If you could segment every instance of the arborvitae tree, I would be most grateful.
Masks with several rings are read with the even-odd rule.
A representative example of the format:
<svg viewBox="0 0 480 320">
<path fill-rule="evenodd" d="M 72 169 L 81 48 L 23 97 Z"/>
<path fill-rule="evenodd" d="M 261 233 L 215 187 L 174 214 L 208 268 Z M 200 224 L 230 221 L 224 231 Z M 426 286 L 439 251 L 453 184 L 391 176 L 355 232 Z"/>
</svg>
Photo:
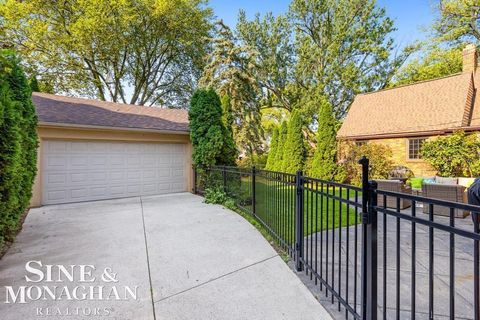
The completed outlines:
<svg viewBox="0 0 480 320">
<path fill-rule="evenodd" d="M 29 81 L 29 84 L 32 92 L 40 92 L 39 83 L 36 77 L 34 76 L 32 76 Z"/>
<path fill-rule="evenodd" d="M 299 170 L 302 170 L 305 162 L 306 152 L 303 129 L 303 122 L 299 111 L 294 111 L 288 124 L 288 133 L 284 148 L 283 171 L 290 173 L 294 173 Z"/>
<path fill-rule="evenodd" d="M 337 169 L 336 159 L 337 147 L 336 137 L 337 127 L 337 121 L 335 117 L 330 103 L 325 98 L 321 102 L 319 113 L 317 137 L 317 145 L 314 154 L 309 175 L 314 177 L 330 181 L 335 180 Z"/>
<path fill-rule="evenodd" d="M 267 163 L 265 168 L 268 170 L 273 170 L 276 157 L 278 150 L 278 149 L 279 128 L 275 127 L 273 130 L 272 137 L 271 135 L 270 149 L 268 153 Z"/>
<path fill-rule="evenodd" d="M 38 138 L 36 131 L 37 120 L 31 97 L 30 87 L 17 58 L 9 50 L 0 50 L 0 57 L 0 250 L 5 240 L 12 240 L 14 235 L 18 231 L 22 216 L 28 206 L 32 192 L 32 188 L 36 172 Z"/>
<path fill-rule="evenodd" d="M 283 169 L 283 164 L 284 152 L 285 142 L 287 138 L 288 132 L 288 126 L 286 121 L 284 121 L 281 125 L 279 131 L 277 147 L 277 151 L 275 155 L 274 162 L 272 165 L 272 169 L 270 170 L 277 171 L 282 171 Z"/>
<path fill-rule="evenodd" d="M 193 148 L 193 160 L 196 165 L 213 165 L 217 164 L 224 165 L 231 165 L 235 164 L 237 150 L 229 132 L 223 123 L 222 118 L 222 110 L 220 98 L 213 89 L 199 89 L 194 94 L 191 100 L 191 106 L 189 112 L 190 128 L 190 132 Z"/>
<path fill-rule="evenodd" d="M 31 99 L 32 93 L 28 80 L 16 57 L 11 56 L 12 62 L 12 68 L 6 79 L 11 90 L 12 97 L 17 103 L 17 107 L 20 114 L 19 126 L 21 131 L 21 150 L 22 154 L 20 175 L 21 173 L 20 192 L 19 198 L 21 198 L 19 210 L 24 210 L 29 204 L 30 199 L 32 195 L 32 188 L 37 170 L 37 157 L 38 137 L 36 132 L 37 128 L 37 118 L 35 108 Z"/>
</svg>

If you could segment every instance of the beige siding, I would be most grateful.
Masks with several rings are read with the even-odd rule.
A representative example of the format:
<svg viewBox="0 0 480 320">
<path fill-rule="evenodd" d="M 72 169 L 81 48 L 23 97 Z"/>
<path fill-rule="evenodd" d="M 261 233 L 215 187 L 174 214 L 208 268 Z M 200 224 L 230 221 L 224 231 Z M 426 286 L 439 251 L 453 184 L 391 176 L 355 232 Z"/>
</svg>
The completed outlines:
<svg viewBox="0 0 480 320">
<path fill-rule="evenodd" d="M 42 165 L 42 154 L 43 141 L 56 139 L 69 140 L 125 141 L 130 142 L 149 142 L 156 143 L 160 142 L 171 143 L 179 143 L 187 145 L 187 155 L 186 172 L 190 173 L 187 179 L 188 190 L 192 190 L 193 182 L 193 177 L 191 157 L 192 149 L 188 134 L 171 134 L 135 131 L 121 130 L 106 130 L 68 127 L 54 127 L 40 126 L 37 130 L 40 140 L 40 145 L 38 150 L 37 175 L 33 188 L 33 195 L 30 204 L 33 208 L 41 205 L 42 197 L 42 175 L 41 171 Z"/>
</svg>

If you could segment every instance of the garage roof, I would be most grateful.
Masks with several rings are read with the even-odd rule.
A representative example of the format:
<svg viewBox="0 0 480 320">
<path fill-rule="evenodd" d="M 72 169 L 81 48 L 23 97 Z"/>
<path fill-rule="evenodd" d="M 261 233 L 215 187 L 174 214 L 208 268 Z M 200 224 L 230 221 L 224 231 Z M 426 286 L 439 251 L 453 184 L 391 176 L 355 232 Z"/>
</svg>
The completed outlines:
<svg viewBox="0 0 480 320">
<path fill-rule="evenodd" d="M 33 93 L 32 99 L 35 106 L 40 124 L 56 124 L 86 126 L 122 128 L 182 132 L 188 132 L 188 111 L 179 109 L 167 109 L 156 107 L 150 107 L 108 102 L 88 99 L 68 97 L 43 93 Z"/>
</svg>

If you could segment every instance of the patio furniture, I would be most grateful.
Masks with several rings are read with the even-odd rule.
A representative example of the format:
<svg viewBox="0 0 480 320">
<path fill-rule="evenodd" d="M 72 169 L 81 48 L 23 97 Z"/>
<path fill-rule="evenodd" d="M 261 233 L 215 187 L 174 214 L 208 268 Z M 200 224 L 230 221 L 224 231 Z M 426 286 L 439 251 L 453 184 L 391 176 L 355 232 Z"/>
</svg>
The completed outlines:
<svg viewBox="0 0 480 320">
<path fill-rule="evenodd" d="M 391 191 L 391 192 L 404 193 L 411 194 L 411 189 L 407 186 L 400 180 L 376 180 L 378 186 L 378 190 Z M 386 205 L 384 202 L 384 195 L 378 195 L 377 201 L 379 206 L 385 206 L 385 204 L 387 208 L 397 208 L 397 197 L 393 197 L 389 196 L 386 197 Z M 399 210 L 405 209 L 411 206 L 411 201 L 407 199 L 401 198 L 400 197 Z"/>
<path fill-rule="evenodd" d="M 424 183 L 422 187 L 422 192 L 424 197 L 430 198 L 434 198 L 442 200 L 464 203 L 468 203 L 467 198 L 466 187 L 461 185 L 455 184 L 426 183 Z M 433 205 L 433 214 L 438 215 L 446 216 L 450 216 L 450 208 L 445 206 Z M 454 209 L 454 216 L 458 218 L 465 218 L 470 213 L 467 211 L 458 209 Z M 423 212 L 428 214 L 430 209 L 428 204 L 424 203 Z"/>
</svg>

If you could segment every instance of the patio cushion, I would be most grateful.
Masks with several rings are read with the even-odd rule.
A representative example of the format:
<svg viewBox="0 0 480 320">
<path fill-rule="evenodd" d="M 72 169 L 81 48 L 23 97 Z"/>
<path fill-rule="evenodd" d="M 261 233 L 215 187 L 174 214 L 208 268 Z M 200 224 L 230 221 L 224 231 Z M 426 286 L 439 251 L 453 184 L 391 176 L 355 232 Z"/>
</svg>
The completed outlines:
<svg viewBox="0 0 480 320">
<path fill-rule="evenodd" d="M 456 178 L 445 177 L 441 177 L 437 176 L 435 179 L 435 181 L 437 184 L 454 185 L 458 183 L 458 179 Z"/>
<path fill-rule="evenodd" d="M 424 178 L 411 178 L 410 181 L 411 183 L 411 187 L 415 189 L 421 189 L 422 187 L 422 183 L 423 185 Z"/>
<path fill-rule="evenodd" d="M 458 180 L 458 184 L 467 188 L 468 188 L 474 183 L 475 179 L 476 178 L 459 177 Z"/>
</svg>

